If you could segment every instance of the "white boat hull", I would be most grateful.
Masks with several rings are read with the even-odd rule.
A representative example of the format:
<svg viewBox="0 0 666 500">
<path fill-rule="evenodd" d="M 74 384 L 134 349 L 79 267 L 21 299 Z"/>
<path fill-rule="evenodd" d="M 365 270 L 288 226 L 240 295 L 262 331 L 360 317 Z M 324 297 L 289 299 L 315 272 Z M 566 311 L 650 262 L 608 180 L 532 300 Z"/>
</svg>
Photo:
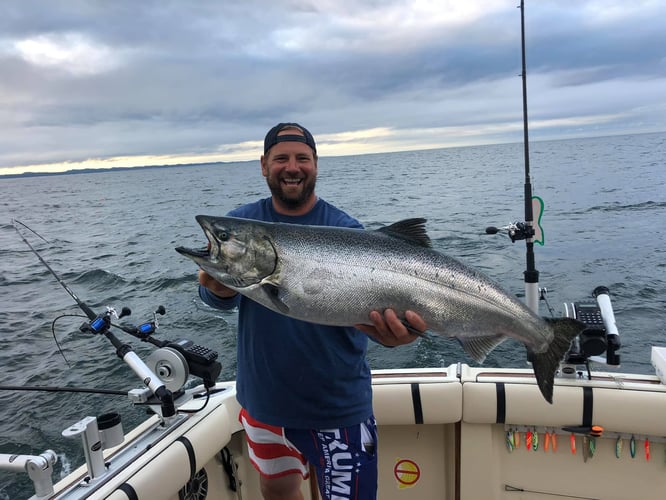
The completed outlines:
<svg viewBox="0 0 666 500">
<path fill-rule="evenodd" d="M 543 400 L 530 370 L 483 369 L 455 365 L 441 369 L 389 370 L 373 372 L 374 406 L 379 428 L 379 499 L 428 499 L 601 498 L 606 499 L 663 498 L 666 487 L 665 443 L 666 429 L 666 386 L 655 376 L 594 374 L 592 380 L 557 379 L 553 406 Z M 162 436 L 146 450 L 140 436 L 155 431 L 156 416 L 129 433 L 123 444 L 107 452 L 108 472 L 88 486 L 82 486 L 87 470 L 83 466 L 55 485 L 55 498 L 162 499 L 260 499 L 258 475 L 249 462 L 244 435 L 237 418 L 239 409 L 233 383 L 219 383 L 218 388 L 225 390 L 213 396 L 204 411 L 189 415 Z M 576 455 L 570 450 L 570 434 L 561 428 L 582 425 L 587 422 L 604 427 L 604 435 L 595 439 L 596 453 L 583 461 L 583 435 L 576 436 Z M 237 491 L 230 490 L 230 477 L 223 465 L 222 449 L 226 448 L 232 458 Z M 510 452 L 506 443 L 508 430 L 521 433 L 521 445 Z M 526 450 L 526 431 L 537 432 L 540 442 L 538 449 Z M 557 451 L 545 450 L 545 431 L 557 433 Z M 305 499 L 318 498 L 313 482 L 302 483 Z M 138 456 L 122 466 L 121 455 L 129 450 Z M 624 445 L 618 459 L 614 450 L 619 436 Z M 631 457 L 629 442 L 634 435 L 636 454 Z M 648 461 L 644 444 L 647 437 L 652 454 Z M 201 400 L 187 404 L 193 409 L 201 405 Z"/>
</svg>

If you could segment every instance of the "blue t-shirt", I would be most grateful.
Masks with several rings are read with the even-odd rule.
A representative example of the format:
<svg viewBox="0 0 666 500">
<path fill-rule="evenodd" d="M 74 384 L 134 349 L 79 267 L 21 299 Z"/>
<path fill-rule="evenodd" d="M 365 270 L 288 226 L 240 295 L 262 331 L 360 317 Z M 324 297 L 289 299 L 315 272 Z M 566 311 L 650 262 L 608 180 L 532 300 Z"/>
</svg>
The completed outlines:
<svg viewBox="0 0 666 500">
<path fill-rule="evenodd" d="M 354 328 L 319 325 L 290 318 L 272 311 L 245 297 L 238 295 L 231 299 L 222 299 L 200 286 L 199 293 L 203 301 L 214 307 L 228 309 L 239 306 L 238 335 L 238 368 L 236 385 L 238 401 L 253 417 L 267 424 L 291 428 L 318 429 L 346 427 L 361 423 L 372 414 L 372 395 L 370 370 L 366 360 L 368 336 Z M 230 216 L 274 222 L 361 228 L 358 221 L 320 198 L 309 213 L 301 216 L 287 216 L 279 214 L 274 210 L 270 197 L 232 210 Z"/>
</svg>

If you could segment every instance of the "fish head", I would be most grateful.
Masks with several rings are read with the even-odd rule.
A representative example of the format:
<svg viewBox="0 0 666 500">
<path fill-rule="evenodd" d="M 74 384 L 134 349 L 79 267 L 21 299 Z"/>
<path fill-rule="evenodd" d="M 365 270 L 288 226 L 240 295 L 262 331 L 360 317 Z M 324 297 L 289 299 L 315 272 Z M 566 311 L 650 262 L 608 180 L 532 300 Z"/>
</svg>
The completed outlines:
<svg viewBox="0 0 666 500">
<path fill-rule="evenodd" d="M 194 261 L 207 273 L 221 283 L 234 289 L 243 288 L 259 283 L 274 273 L 277 267 L 278 258 L 276 250 L 267 231 L 256 221 L 232 217 L 219 217 L 199 215 L 195 218 L 201 226 L 208 240 L 207 247 L 200 249 L 192 249 L 184 247 L 177 247 L 176 251 Z"/>
</svg>

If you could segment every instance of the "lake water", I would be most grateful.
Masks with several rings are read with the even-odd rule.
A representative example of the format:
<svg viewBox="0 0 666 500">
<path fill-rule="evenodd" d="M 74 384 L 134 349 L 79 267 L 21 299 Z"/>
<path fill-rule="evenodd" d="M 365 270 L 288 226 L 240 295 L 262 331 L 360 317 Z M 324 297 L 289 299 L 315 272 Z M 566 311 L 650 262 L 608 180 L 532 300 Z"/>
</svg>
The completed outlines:
<svg viewBox="0 0 666 500">
<path fill-rule="evenodd" d="M 132 323 L 146 321 L 159 304 L 168 311 L 160 320 L 159 338 L 187 338 L 218 351 L 223 368 L 221 380 L 235 377 L 235 314 L 212 310 L 201 303 L 196 295 L 196 267 L 173 250 L 177 245 L 197 246 L 206 242 L 193 217 L 198 214 L 221 215 L 243 203 L 268 195 L 257 161 L 251 162 L 21 178 L 0 178 L 0 340 L 0 385 L 78 387 L 128 390 L 142 385 L 104 338 L 80 333 L 81 318 L 66 316 L 55 322 L 55 333 L 71 366 L 66 365 L 53 339 L 52 322 L 61 315 L 80 313 L 73 301 L 16 234 L 10 219 L 17 218 L 48 239 L 48 244 L 25 232 L 28 239 L 77 295 L 98 312 L 107 306 L 132 308 Z M 534 193 L 546 202 L 542 221 L 546 245 L 536 247 L 537 268 L 548 291 L 548 304 L 560 315 L 563 301 L 591 300 L 591 291 L 600 284 L 610 289 L 622 342 L 622 370 L 651 374 L 650 345 L 666 345 L 666 133 L 532 143 L 531 164 Z M 484 227 L 523 220 L 523 153 L 522 144 L 497 145 L 319 159 L 318 195 L 351 213 L 370 229 L 408 217 L 424 217 L 435 248 L 481 270 L 522 297 L 525 245 L 501 235 L 487 236 Z M 122 415 L 126 431 L 143 418 L 143 410 L 132 407 L 125 396 L 3 390 L 0 406 L 0 453 L 40 453 L 51 447 L 59 454 L 55 480 L 83 461 L 79 440 L 65 440 L 60 431 L 84 417 L 117 410 Z M 372 345 L 368 356 L 372 368 L 447 366 L 458 361 L 474 365 L 453 339 L 429 338 L 395 350 Z M 33 493 L 27 475 L 0 472 L 0 499 L 26 498 Z M 508 341 L 488 356 L 485 366 L 524 366 L 525 350 L 519 345 Z M 150 347 L 127 335 L 139 356 L 149 355 Z M 541 314 L 550 314 L 546 303 L 541 303 Z"/>
</svg>

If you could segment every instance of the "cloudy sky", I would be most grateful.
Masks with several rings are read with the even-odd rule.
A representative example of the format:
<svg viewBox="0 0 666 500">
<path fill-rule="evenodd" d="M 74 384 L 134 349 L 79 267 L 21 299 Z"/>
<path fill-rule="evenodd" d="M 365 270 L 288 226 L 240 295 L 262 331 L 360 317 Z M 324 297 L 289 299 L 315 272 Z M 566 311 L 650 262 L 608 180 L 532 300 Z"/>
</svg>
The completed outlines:
<svg viewBox="0 0 666 500">
<path fill-rule="evenodd" d="M 321 156 L 522 141 L 522 116 L 519 0 L 182 0 L 52 0 L 6 0 L 0 7 L 0 175 L 24 171 L 258 159 L 265 132 L 278 121 L 299 121 L 315 134 Z M 666 3 L 662 0 L 526 0 L 527 55 L 530 138 L 535 140 L 659 131 L 666 131 Z"/>
</svg>

